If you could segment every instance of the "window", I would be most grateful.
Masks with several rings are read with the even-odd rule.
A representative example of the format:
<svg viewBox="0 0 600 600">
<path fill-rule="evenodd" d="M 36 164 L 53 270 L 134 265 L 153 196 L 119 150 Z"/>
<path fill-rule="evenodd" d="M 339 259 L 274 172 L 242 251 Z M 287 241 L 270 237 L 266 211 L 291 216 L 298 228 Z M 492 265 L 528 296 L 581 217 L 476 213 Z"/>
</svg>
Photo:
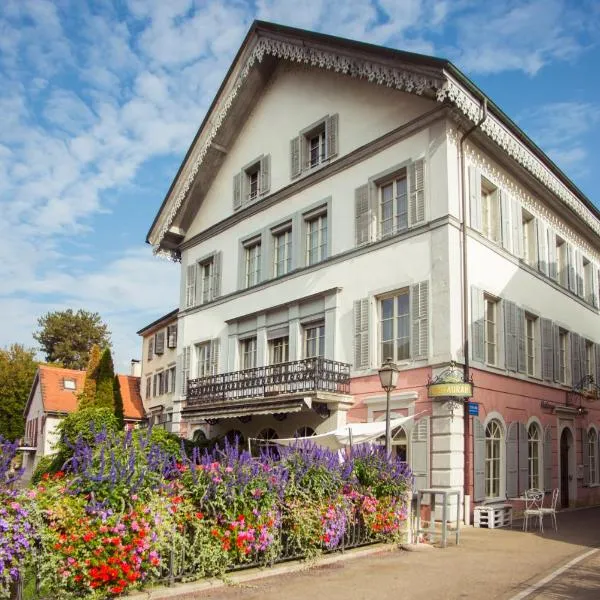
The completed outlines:
<svg viewBox="0 0 600 600">
<path fill-rule="evenodd" d="M 541 489 L 540 484 L 540 455 L 541 435 L 539 426 L 535 423 L 533 423 L 529 426 L 528 433 L 528 489 L 532 488 Z"/>
<path fill-rule="evenodd" d="M 260 282 L 261 268 L 261 244 L 260 239 L 248 243 L 244 246 L 245 250 L 245 287 L 250 287 L 259 283 Z"/>
<path fill-rule="evenodd" d="M 259 185 L 259 179 L 260 165 L 256 164 L 252 169 L 246 172 L 247 182 L 248 196 L 247 200 L 249 201 L 253 200 L 257 198 L 260 192 Z"/>
<path fill-rule="evenodd" d="M 76 390 L 76 381 L 73 379 L 64 379 L 63 382 L 63 386 L 65 390 Z"/>
<path fill-rule="evenodd" d="M 582 287 L 584 295 L 584 299 L 589 303 L 593 303 L 594 290 L 593 289 L 593 281 L 592 272 L 593 266 L 591 262 L 584 257 L 582 260 L 583 264 L 582 277 Z"/>
<path fill-rule="evenodd" d="M 238 173 L 234 175 L 233 182 L 233 209 L 237 210 L 265 195 L 270 190 L 270 155 L 263 155 L 250 163 L 246 166 Z"/>
<path fill-rule="evenodd" d="M 190 375 L 191 355 L 191 349 L 189 346 L 183 348 L 181 366 L 182 364 L 182 387 L 181 392 L 183 395 L 187 395 L 188 389 L 188 383 Z"/>
<path fill-rule="evenodd" d="M 493 420 L 488 423 L 485 433 L 485 443 L 486 447 L 485 460 L 485 492 L 486 498 L 499 498 L 501 494 L 502 453 L 503 438 L 501 424 L 497 421 Z"/>
<path fill-rule="evenodd" d="M 327 213 L 323 213 L 316 216 L 306 219 L 306 265 L 313 265 L 326 259 L 328 255 L 327 240 L 328 235 L 327 228 Z"/>
<path fill-rule="evenodd" d="M 535 376 L 536 356 L 536 336 L 535 334 L 537 318 L 531 315 L 526 314 L 525 320 L 526 330 L 526 362 L 527 374 L 530 376 Z"/>
<path fill-rule="evenodd" d="M 558 282 L 564 287 L 568 287 L 568 268 L 567 245 L 562 239 L 557 236 L 556 239 L 556 254 L 557 268 Z"/>
<path fill-rule="evenodd" d="M 315 435 L 315 431 L 312 427 L 304 426 L 306 427 L 301 427 L 296 430 L 293 435 L 294 436 L 292 437 L 299 438 L 311 437 Z"/>
<path fill-rule="evenodd" d="M 305 342 L 304 346 L 305 350 L 304 354 L 305 358 L 322 357 L 324 356 L 325 335 L 325 327 L 323 323 L 315 324 L 306 327 L 304 333 Z"/>
<path fill-rule="evenodd" d="M 379 211 L 380 233 L 381 237 L 393 234 L 408 228 L 408 206 L 407 183 L 406 173 L 384 183 L 379 186 Z"/>
<path fill-rule="evenodd" d="M 588 442 L 587 446 L 588 456 L 588 467 L 589 471 L 588 480 L 588 484 L 593 485 L 598 483 L 597 476 L 597 435 L 595 429 L 590 429 L 588 433 Z"/>
<path fill-rule="evenodd" d="M 151 337 L 148 342 L 148 352 L 147 359 L 148 361 L 152 360 L 152 359 L 154 355 L 154 339 L 155 338 Z"/>
<path fill-rule="evenodd" d="M 585 371 L 584 375 L 588 376 L 588 381 L 592 382 L 595 377 L 595 356 L 594 343 L 588 340 L 585 340 Z M 588 387 L 592 390 L 595 386 L 591 382 Z"/>
<path fill-rule="evenodd" d="M 152 379 L 150 376 L 146 378 L 145 391 L 145 399 L 149 399 L 151 395 L 151 387 Z"/>
<path fill-rule="evenodd" d="M 210 349 L 211 347 L 210 342 L 195 345 L 196 353 L 196 377 L 199 378 L 206 377 L 211 375 L 211 354 Z"/>
<path fill-rule="evenodd" d="M 325 137 L 325 125 L 323 122 L 313 131 L 306 135 L 306 141 L 308 153 L 308 159 L 309 167 L 312 168 L 316 167 L 324 161 L 326 156 Z"/>
<path fill-rule="evenodd" d="M 499 199 L 497 189 L 486 180 L 482 180 L 481 196 L 482 218 L 482 234 L 493 242 L 498 243 L 500 240 L 500 214 Z"/>
<path fill-rule="evenodd" d="M 170 350 L 176 348 L 177 344 L 177 324 L 172 324 L 167 327 L 167 346 Z"/>
<path fill-rule="evenodd" d="M 174 393 L 175 391 L 176 375 L 176 367 L 174 366 L 169 368 L 168 373 L 168 377 L 169 383 L 168 392 L 170 393 Z"/>
<path fill-rule="evenodd" d="M 305 172 L 320 166 L 328 161 L 337 154 L 338 126 L 338 114 L 333 114 L 324 118 L 305 129 L 296 137 L 292 139 L 290 144 L 291 158 L 291 178 L 296 177 Z"/>
<path fill-rule="evenodd" d="M 535 220 L 533 216 L 523 209 L 522 214 L 523 248 L 523 258 L 526 263 L 531 266 L 537 266 L 537 245 L 535 225 Z"/>
<path fill-rule="evenodd" d="M 251 369 L 256 367 L 257 350 L 257 338 L 253 337 L 241 341 L 241 364 L 243 370 L 247 369 Z"/>
<path fill-rule="evenodd" d="M 283 275 L 291 271 L 292 248 L 292 232 L 291 227 L 285 230 L 274 233 L 273 240 L 274 247 L 273 258 L 273 275 L 276 277 Z"/>
<path fill-rule="evenodd" d="M 568 345 L 568 332 L 562 329 L 559 329 L 559 346 L 558 351 L 559 365 L 559 382 L 565 384 L 567 383 L 568 372 L 567 369 Z"/>
<path fill-rule="evenodd" d="M 393 296 L 381 300 L 380 312 L 381 316 L 380 330 L 381 340 L 381 361 L 391 358 L 395 361 L 407 360 L 410 356 L 410 329 L 409 290 L 407 289 Z"/>
<path fill-rule="evenodd" d="M 269 341 L 269 363 L 272 365 L 283 363 L 289 361 L 289 338 L 288 336 L 277 338 Z"/>
<path fill-rule="evenodd" d="M 484 341 L 485 345 L 485 359 L 487 364 L 492 365 L 497 365 L 498 352 L 497 337 L 498 301 L 495 299 L 487 296 L 484 297 L 485 319 Z"/>
<path fill-rule="evenodd" d="M 200 295 L 201 303 L 206 303 L 213 299 L 213 272 L 214 264 L 212 258 L 199 264 L 198 268 L 200 273 L 199 281 L 200 289 Z"/>
</svg>

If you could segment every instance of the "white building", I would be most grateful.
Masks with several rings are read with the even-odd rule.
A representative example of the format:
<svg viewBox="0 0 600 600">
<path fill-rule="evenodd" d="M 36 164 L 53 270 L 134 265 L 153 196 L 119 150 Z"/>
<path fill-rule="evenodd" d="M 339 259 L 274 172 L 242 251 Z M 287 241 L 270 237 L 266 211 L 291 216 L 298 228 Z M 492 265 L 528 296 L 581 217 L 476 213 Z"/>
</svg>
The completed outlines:
<svg viewBox="0 0 600 600">
<path fill-rule="evenodd" d="M 598 412 L 588 396 L 600 370 L 598 292 L 600 214 L 596 208 L 493 102 L 448 61 L 260 22 L 253 24 L 208 112 L 147 236 L 157 252 L 182 261 L 177 352 L 180 365 L 172 428 L 187 437 L 200 428 L 209 437 L 237 431 L 246 437 L 289 436 L 331 429 L 347 420 L 382 419 L 385 404 L 376 370 L 388 355 L 401 367 L 399 386 L 391 397 L 394 413 L 416 415 L 413 427 L 397 434 L 397 446 L 412 464 L 419 486 L 460 487 L 475 501 L 500 500 L 534 485 L 561 488 L 565 504 L 597 500 L 598 468 Z M 427 385 L 454 361 L 473 377 L 478 416 L 466 415 L 462 404 L 429 399 Z"/>
</svg>

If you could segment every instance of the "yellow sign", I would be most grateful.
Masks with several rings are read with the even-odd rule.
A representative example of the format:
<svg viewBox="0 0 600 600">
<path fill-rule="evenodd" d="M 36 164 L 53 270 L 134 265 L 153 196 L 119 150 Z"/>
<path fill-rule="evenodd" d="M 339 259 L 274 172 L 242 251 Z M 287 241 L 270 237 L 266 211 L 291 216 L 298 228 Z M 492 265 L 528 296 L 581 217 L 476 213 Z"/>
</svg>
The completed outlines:
<svg viewBox="0 0 600 600">
<path fill-rule="evenodd" d="M 428 385 L 428 397 L 443 397 L 447 396 L 460 397 L 472 397 L 472 384 L 463 382 L 457 383 L 441 383 Z"/>
</svg>

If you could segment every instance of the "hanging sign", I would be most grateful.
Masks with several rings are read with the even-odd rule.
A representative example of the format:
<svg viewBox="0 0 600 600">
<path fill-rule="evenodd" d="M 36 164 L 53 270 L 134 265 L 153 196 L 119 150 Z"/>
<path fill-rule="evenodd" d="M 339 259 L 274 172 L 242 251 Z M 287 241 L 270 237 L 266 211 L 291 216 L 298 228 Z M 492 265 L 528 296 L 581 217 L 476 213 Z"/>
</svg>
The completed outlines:
<svg viewBox="0 0 600 600">
<path fill-rule="evenodd" d="M 430 398 L 443 397 L 457 397 L 468 398 L 473 396 L 473 387 L 471 382 L 443 382 L 441 383 L 436 383 L 428 385 L 428 395 Z"/>
</svg>

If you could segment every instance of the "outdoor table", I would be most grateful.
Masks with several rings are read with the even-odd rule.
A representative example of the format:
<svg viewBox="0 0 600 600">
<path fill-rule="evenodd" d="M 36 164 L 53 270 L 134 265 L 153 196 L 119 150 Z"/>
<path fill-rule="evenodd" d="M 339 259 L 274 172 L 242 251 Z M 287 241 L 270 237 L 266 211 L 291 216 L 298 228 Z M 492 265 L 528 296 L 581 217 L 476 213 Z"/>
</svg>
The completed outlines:
<svg viewBox="0 0 600 600">
<path fill-rule="evenodd" d="M 447 521 L 450 497 L 456 496 L 456 525 L 455 540 L 457 545 L 459 544 L 460 524 L 460 520 L 461 490 L 449 488 L 427 488 L 418 490 L 417 501 L 417 539 L 420 534 L 425 533 L 435 537 L 435 517 L 436 497 L 441 496 L 442 500 L 442 515 L 441 548 L 445 548 L 447 544 L 448 530 L 448 523 Z M 422 499 L 424 495 L 430 495 L 431 499 L 431 514 L 429 528 L 424 530 L 421 526 L 421 509 Z"/>
</svg>

